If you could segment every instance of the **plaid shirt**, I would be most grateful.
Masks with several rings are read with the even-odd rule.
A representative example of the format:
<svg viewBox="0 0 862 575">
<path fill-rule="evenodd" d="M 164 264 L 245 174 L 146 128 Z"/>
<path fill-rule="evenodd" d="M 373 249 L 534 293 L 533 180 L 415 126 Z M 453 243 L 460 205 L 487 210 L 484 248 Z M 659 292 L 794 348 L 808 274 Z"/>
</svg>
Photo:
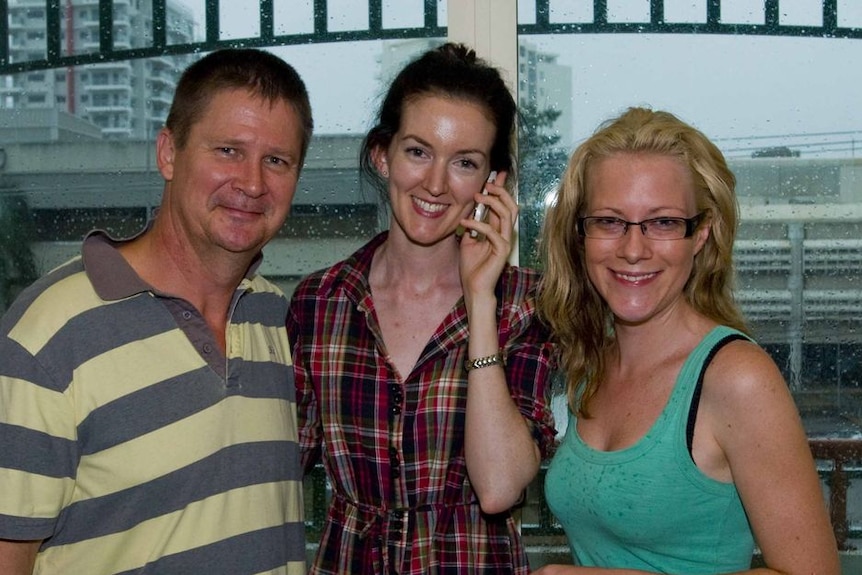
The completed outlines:
<svg viewBox="0 0 862 575">
<path fill-rule="evenodd" d="M 386 237 L 385 231 L 343 262 L 304 279 L 294 292 L 287 327 L 294 355 L 301 451 L 306 472 L 321 458 L 334 492 L 312 574 L 340 574 L 529 573 L 526 555 L 511 514 L 483 515 L 467 475 L 464 451 L 464 434 L 467 380 L 463 365 L 467 355 L 468 325 L 463 299 L 446 317 L 403 382 L 388 358 L 367 280 L 374 251 Z M 554 429 L 549 400 L 552 349 L 546 329 L 534 319 L 537 273 L 508 265 L 497 285 L 499 341 L 507 357 L 506 373 L 513 399 L 531 427 L 544 456 L 553 445 Z"/>
</svg>

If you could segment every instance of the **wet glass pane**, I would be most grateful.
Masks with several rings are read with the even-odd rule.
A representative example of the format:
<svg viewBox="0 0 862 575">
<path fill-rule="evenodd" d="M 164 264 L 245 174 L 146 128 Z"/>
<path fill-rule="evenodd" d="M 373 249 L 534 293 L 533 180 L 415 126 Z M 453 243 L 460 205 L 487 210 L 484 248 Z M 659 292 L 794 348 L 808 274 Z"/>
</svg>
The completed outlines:
<svg viewBox="0 0 862 575">
<path fill-rule="evenodd" d="M 205 36 L 205 0 L 178 0 L 166 2 L 165 21 L 166 25 L 165 40 L 167 45 L 178 45 L 202 41 Z"/>
<path fill-rule="evenodd" d="M 387 225 L 386 214 L 376 191 L 360 183 L 358 171 L 358 154 L 362 138 L 370 126 L 381 95 L 381 78 L 388 78 L 408 58 L 440 41 L 419 39 L 324 44 L 272 48 L 274 52 L 293 64 L 305 80 L 310 94 L 315 120 L 315 132 L 290 215 L 278 236 L 265 250 L 264 273 L 277 281 L 289 294 L 301 277 L 347 256 Z M 336 63 L 351 61 L 351 66 L 341 66 Z"/>
<path fill-rule="evenodd" d="M 367 0 L 327 0 L 328 12 L 328 30 L 331 32 L 351 30 L 367 30 L 369 26 L 369 21 L 368 4 Z"/>
<path fill-rule="evenodd" d="M 723 0 L 721 3 L 721 21 L 725 23 L 742 24 L 759 24 L 761 25 L 765 23 L 765 13 L 763 0 Z"/>
<path fill-rule="evenodd" d="M 650 4 L 649 0 L 607 0 L 607 6 L 608 22 L 650 22 Z"/>
<path fill-rule="evenodd" d="M 665 22 L 691 22 L 702 23 L 706 22 L 707 8 L 707 0 L 665 0 L 664 7 Z"/>
<path fill-rule="evenodd" d="M 45 59 L 47 54 L 47 25 L 46 12 L 44 5 L 40 6 L 30 6 L 24 7 L 8 6 L 8 25 L 10 57 L 11 62 Z"/>
<path fill-rule="evenodd" d="M 392 0 L 383 2 L 383 28 L 423 28 L 425 15 L 424 6 L 424 0 Z"/>
<path fill-rule="evenodd" d="M 798 0 L 795 2 L 785 2 L 780 6 L 779 15 L 779 21 L 781 25 L 804 26 L 823 26 L 823 9 L 821 0 Z"/>
<path fill-rule="evenodd" d="M 738 296 L 760 340 L 786 375 L 812 437 L 857 437 L 862 425 L 862 270 L 862 127 L 859 123 L 860 76 L 849 63 L 862 61 L 862 41 L 844 39 L 642 34 L 592 35 L 523 36 L 519 41 L 518 82 L 524 121 L 520 135 L 521 264 L 537 265 L 534 248 L 544 209 L 570 151 L 604 119 L 634 104 L 668 108 L 705 131 L 724 151 L 738 177 L 743 223 L 737 240 Z M 133 234 L 147 221 L 160 198 L 162 182 L 153 158 L 153 138 L 164 122 L 179 72 L 195 57 L 191 54 L 25 72 L 0 78 L 0 310 L 35 277 L 77 254 L 82 235 L 97 226 L 119 236 Z M 300 277 L 348 255 L 387 223 L 377 193 L 360 186 L 356 164 L 360 139 L 369 126 L 385 82 L 410 57 L 435 41 L 404 39 L 271 48 L 298 68 L 310 90 L 316 128 L 291 215 L 267 250 L 263 271 L 290 293 Z M 8 0 L 10 62 L 42 61 L 49 55 L 45 2 Z M 92 0 L 55 3 L 59 55 L 96 54 L 99 49 L 99 2 Z M 549 560 L 564 562 L 568 552 L 559 527 L 544 506 L 540 477 L 529 489 L 521 517 L 524 533 L 544 536 L 542 549 L 530 548 L 534 568 Z M 114 0 L 112 36 L 115 50 L 154 45 L 150 2 Z M 166 44 L 183 44 L 204 39 L 205 0 L 166 1 Z M 246 3 L 220 0 L 219 39 L 260 37 L 261 16 Z M 273 0 L 275 35 L 315 33 L 312 0 Z M 368 30 L 368 1 L 327 1 L 328 31 Z M 383 28 L 415 28 L 424 25 L 423 1 L 383 0 Z M 859 461 L 848 463 L 847 500 L 852 542 L 862 542 L 862 502 Z M 822 26 L 819 0 L 780 1 L 781 25 Z M 591 23 L 594 17 L 592 0 L 550 0 L 550 23 Z M 764 24 L 764 0 L 721 0 L 722 22 Z M 668 22 L 705 22 L 708 0 L 663 0 Z M 648 22 L 650 13 L 648 0 L 607 0 L 610 22 Z M 312 541 L 329 491 L 319 478 L 307 489 Z M 854 0 L 837 0 L 838 27 L 862 27 L 862 4 Z M 519 23 L 535 23 L 535 1 L 519 1 Z M 834 460 L 819 459 L 825 484 L 831 482 Z M 437 25 L 446 25 L 447 2 L 437 1 Z M 565 422 L 565 402 L 559 393 L 554 406 Z"/>
<path fill-rule="evenodd" d="M 856 0 L 837 0 L 838 24 L 839 27 L 862 27 L 862 4 Z"/>
<path fill-rule="evenodd" d="M 561 22 L 572 23 L 592 22 L 594 19 L 594 5 L 590 2 L 580 2 L 576 0 L 551 0 L 549 3 L 549 16 L 550 22 L 555 23 Z M 523 21 L 521 17 L 519 1 L 519 21 Z"/>
<path fill-rule="evenodd" d="M 127 50 L 133 47 L 132 40 L 132 28 L 136 26 L 142 31 L 151 30 L 151 13 L 148 9 L 139 12 L 133 9 L 129 0 L 112 0 L 112 16 L 113 20 L 112 35 L 113 46 L 115 50 Z M 140 46 L 150 46 L 152 42 L 152 33 L 142 34 L 143 38 L 138 41 Z"/>
<path fill-rule="evenodd" d="M 0 191 L 0 313 L 5 309 L 23 289 L 38 278 L 39 271 L 32 245 L 37 239 L 31 212 L 23 193 L 4 183 Z"/>
<path fill-rule="evenodd" d="M 641 34 L 522 35 L 519 39 L 519 97 L 536 133 L 521 138 L 521 264 L 538 266 L 533 243 L 560 170 L 560 154 L 566 156 L 603 121 L 635 105 L 669 110 L 702 130 L 721 147 L 737 177 L 742 222 L 735 247 L 737 297 L 760 342 L 777 363 L 791 389 L 808 433 L 814 440 L 862 439 L 862 292 L 862 125 L 859 120 L 857 95 L 862 89 L 862 77 L 843 64 L 862 59 L 862 41 L 780 36 Z M 847 510 L 851 539 L 862 533 L 862 487 L 859 461 L 847 461 Z M 780 2 L 779 25 L 823 26 L 822 2 Z M 722 22 L 765 23 L 764 2 L 721 2 Z M 665 11 L 676 22 L 705 22 L 706 3 L 664 1 Z M 818 461 L 825 484 L 832 485 L 835 461 L 828 456 Z M 568 3 L 552 2 L 551 22 L 580 17 L 568 8 L 555 16 L 552 8 Z M 540 556 L 556 554 L 559 541 L 539 538 L 546 547 Z M 537 526 L 537 533 L 556 533 L 553 519 Z M 846 3 L 839 6 L 839 22 L 847 22 L 851 10 Z M 830 104 L 824 105 L 822 86 L 830 86 Z M 565 417 L 565 400 L 559 397 L 556 412 Z M 531 510 L 529 517 L 542 516 L 541 510 Z M 620 2 L 618 15 L 630 6 Z"/>
<path fill-rule="evenodd" d="M 226 40 L 241 38 L 250 38 L 259 37 L 261 33 L 260 14 L 258 10 L 249 10 L 249 5 L 231 0 L 219 0 L 219 39 Z"/>
<path fill-rule="evenodd" d="M 443 27 L 447 26 L 448 10 L 448 0 L 437 0 L 437 26 Z"/>
<path fill-rule="evenodd" d="M 68 56 L 92 53 L 98 53 L 100 48 L 99 2 L 91 0 L 75 0 L 71 2 L 51 3 L 59 20 L 60 36 L 60 55 Z M 28 10 L 25 6 L 32 7 L 34 3 L 10 2 L 9 11 Z M 38 22 L 39 18 L 32 18 L 30 22 Z M 42 8 L 40 12 L 46 12 Z"/>
<path fill-rule="evenodd" d="M 313 4 L 304 0 L 274 0 L 273 4 L 274 10 L 274 35 L 302 34 L 309 34 L 314 32 L 314 17 Z"/>
</svg>

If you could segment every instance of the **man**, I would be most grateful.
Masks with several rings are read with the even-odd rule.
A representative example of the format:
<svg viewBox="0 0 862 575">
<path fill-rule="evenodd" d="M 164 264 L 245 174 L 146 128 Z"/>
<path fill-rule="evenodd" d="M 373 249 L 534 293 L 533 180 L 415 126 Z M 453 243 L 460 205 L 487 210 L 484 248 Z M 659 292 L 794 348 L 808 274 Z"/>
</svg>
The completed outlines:
<svg viewBox="0 0 862 575">
<path fill-rule="evenodd" d="M 280 290 L 256 274 L 263 247 L 284 223 L 314 126 L 305 85 L 292 67 L 266 51 L 230 49 L 212 53 L 189 67 L 179 82 L 168 119 L 156 142 L 158 166 L 165 182 L 161 206 L 153 221 L 139 236 L 119 242 L 97 231 L 86 237 L 81 255 L 26 289 L 0 324 L 0 573 L 82 574 L 147 573 L 196 574 L 305 573 L 305 556 L 300 469 L 298 465 L 293 378 L 284 322 L 288 303 Z"/>
</svg>

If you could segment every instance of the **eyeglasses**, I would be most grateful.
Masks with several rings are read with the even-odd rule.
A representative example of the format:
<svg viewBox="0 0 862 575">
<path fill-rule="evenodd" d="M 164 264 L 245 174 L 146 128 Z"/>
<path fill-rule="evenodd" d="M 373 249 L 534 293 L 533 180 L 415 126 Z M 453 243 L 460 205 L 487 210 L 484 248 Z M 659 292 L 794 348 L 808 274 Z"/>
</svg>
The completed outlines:
<svg viewBox="0 0 862 575">
<path fill-rule="evenodd" d="M 577 219 L 578 233 L 583 237 L 598 239 L 620 239 L 627 233 L 629 226 L 639 226 L 642 234 L 648 239 L 661 240 L 673 240 L 691 237 L 703 219 L 706 212 L 702 212 L 690 218 L 672 217 L 660 217 L 647 219 L 639 222 L 631 222 L 616 217 L 596 216 L 581 217 Z"/>
</svg>

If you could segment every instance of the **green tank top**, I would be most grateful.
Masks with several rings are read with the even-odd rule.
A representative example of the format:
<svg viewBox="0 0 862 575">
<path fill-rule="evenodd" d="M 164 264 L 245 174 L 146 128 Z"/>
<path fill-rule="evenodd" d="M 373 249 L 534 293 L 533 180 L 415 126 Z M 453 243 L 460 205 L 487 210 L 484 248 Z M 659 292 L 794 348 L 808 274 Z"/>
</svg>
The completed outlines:
<svg viewBox="0 0 862 575">
<path fill-rule="evenodd" d="M 730 328 L 720 326 L 713 329 L 690 354 L 682 368 L 666 406 L 646 435 L 632 447 L 612 452 L 598 451 L 585 444 L 577 433 L 577 418 L 570 414 L 566 435 L 550 464 L 545 481 L 545 494 L 549 507 L 565 529 L 576 565 L 638 569 L 659 573 L 714 574 L 740 571 L 750 567 L 754 546 L 753 536 L 737 491 L 733 484 L 720 482 L 706 476 L 693 463 L 686 440 L 686 428 L 694 392 L 713 351 L 722 345 L 726 338 L 738 339 L 743 334 Z"/>
</svg>

